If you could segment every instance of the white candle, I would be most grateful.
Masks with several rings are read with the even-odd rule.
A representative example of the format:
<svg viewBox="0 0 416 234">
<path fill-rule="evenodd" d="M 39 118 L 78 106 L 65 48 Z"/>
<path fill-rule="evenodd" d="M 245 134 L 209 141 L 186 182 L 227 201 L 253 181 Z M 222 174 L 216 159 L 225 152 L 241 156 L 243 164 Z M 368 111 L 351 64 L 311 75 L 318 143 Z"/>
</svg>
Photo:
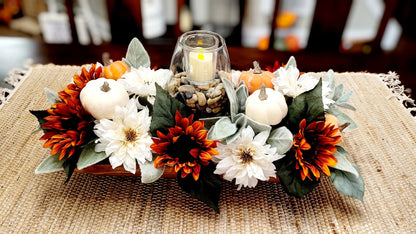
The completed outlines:
<svg viewBox="0 0 416 234">
<path fill-rule="evenodd" d="M 215 57 L 213 53 L 204 51 L 202 48 L 198 48 L 198 49 L 189 53 L 189 75 L 192 80 L 198 82 L 205 82 L 210 81 L 214 78 L 215 74 L 216 64 Z"/>
</svg>

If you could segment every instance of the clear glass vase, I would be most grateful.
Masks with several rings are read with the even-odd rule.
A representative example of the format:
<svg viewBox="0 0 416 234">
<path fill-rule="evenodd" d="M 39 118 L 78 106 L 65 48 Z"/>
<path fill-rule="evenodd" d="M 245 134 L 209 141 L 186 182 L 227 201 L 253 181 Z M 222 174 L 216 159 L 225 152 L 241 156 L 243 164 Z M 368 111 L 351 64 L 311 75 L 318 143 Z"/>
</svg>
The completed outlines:
<svg viewBox="0 0 416 234">
<path fill-rule="evenodd" d="M 230 75 L 230 61 L 228 51 L 224 39 L 218 33 L 202 30 L 185 32 L 178 40 L 171 61 L 170 68 L 174 75 L 169 85 L 168 90 L 172 95 L 181 95 L 186 105 L 196 112 L 200 112 L 203 115 L 219 115 L 223 113 L 227 104 L 228 104 L 224 86 L 221 80 L 223 78 L 229 79 Z"/>
</svg>

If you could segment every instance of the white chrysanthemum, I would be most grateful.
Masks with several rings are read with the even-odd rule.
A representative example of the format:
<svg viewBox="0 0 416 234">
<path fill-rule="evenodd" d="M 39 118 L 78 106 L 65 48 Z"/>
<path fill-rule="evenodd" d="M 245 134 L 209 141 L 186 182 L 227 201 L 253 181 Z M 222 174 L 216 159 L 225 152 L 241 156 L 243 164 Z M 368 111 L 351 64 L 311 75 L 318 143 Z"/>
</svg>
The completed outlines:
<svg viewBox="0 0 416 234">
<path fill-rule="evenodd" d="M 223 175 L 223 178 L 230 181 L 236 178 L 236 184 L 239 185 L 238 190 L 243 186 L 248 187 L 256 187 L 258 180 L 265 181 L 272 177 L 276 177 L 275 167 L 273 161 L 278 160 L 284 156 L 276 153 L 276 149 L 265 143 L 268 137 L 268 132 L 262 132 L 255 136 L 253 129 L 249 126 L 242 130 L 240 136 L 235 140 L 227 145 L 220 144 L 217 148 L 219 155 L 213 156 L 213 160 L 218 163 L 214 172 L 216 174 Z"/>
<path fill-rule="evenodd" d="M 290 66 L 286 68 L 284 67 L 279 68 L 274 74 L 275 74 L 277 78 L 272 78 L 272 82 L 274 85 L 274 89 L 280 91 L 285 95 L 293 98 L 303 93 L 313 89 L 317 84 L 319 80 L 307 74 L 302 74 L 299 78 L 299 71 L 296 67 Z"/>
<path fill-rule="evenodd" d="M 125 79 L 120 79 L 117 81 L 124 85 L 124 86 L 128 92 L 138 95 L 142 97 L 148 97 L 148 99 L 152 104 L 154 101 L 154 97 L 156 94 L 156 90 L 155 83 L 158 83 L 158 85 L 165 89 L 172 75 L 171 71 L 167 69 L 163 69 L 153 70 L 149 68 L 143 67 L 139 67 L 138 69 L 132 68 L 130 72 L 126 73 L 121 77 Z"/>
<path fill-rule="evenodd" d="M 125 107 L 116 107 L 115 115 L 113 120 L 101 119 L 98 124 L 95 125 L 94 132 L 99 138 L 94 151 L 99 152 L 104 151 L 108 157 L 113 169 L 123 164 L 124 168 L 128 171 L 134 174 L 136 171 L 136 160 L 143 164 L 146 160 L 151 161 L 152 157 L 150 146 L 153 142 L 149 133 L 151 118 L 147 107 L 138 112 L 135 102 L 132 98 Z"/>
</svg>

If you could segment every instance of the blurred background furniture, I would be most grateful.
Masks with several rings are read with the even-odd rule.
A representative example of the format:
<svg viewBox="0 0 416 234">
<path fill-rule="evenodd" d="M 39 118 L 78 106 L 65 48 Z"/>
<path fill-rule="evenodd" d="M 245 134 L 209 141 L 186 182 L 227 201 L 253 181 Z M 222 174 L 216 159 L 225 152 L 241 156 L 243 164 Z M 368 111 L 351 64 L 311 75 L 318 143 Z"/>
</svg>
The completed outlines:
<svg viewBox="0 0 416 234">
<path fill-rule="evenodd" d="M 199 29 L 216 31 L 226 38 L 227 45 L 241 57 L 231 57 L 233 69 L 246 69 L 251 66 L 251 60 L 256 59 L 260 60 L 262 66 L 273 65 L 274 61 L 284 62 L 293 54 L 302 65 L 301 69 L 305 71 L 319 71 L 331 68 L 338 72 L 351 71 L 364 71 L 380 73 L 396 71 L 406 87 L 416 90 L 416 38 L 416 2 L 411 0 L 275 0 L 122 0 L 33 0 L 2 0 L 0 4 L 0 36 L 7 36 L 0 40 L 1 57 L 0 78 L 4 78 L 10 69 L 21 66 L 26 58 L 34 58 L 34 63 L 81 64 L 99 60 L 103 52 L 110 51 L 113 59 L 121 59 L 131 38 L 136 36 L 145 44 L 173 51 L 173 47 L 178 37 L 185 31 Z M 168 67 L 170 58 L 164 58 L 158 66 Z M 15 37 L 29 38 L 30 42 L 26 40 L 19 40 Z M 246 54 L 238 53 L 242 47 L 248 50 L 241 50 Z"/>
</svg>

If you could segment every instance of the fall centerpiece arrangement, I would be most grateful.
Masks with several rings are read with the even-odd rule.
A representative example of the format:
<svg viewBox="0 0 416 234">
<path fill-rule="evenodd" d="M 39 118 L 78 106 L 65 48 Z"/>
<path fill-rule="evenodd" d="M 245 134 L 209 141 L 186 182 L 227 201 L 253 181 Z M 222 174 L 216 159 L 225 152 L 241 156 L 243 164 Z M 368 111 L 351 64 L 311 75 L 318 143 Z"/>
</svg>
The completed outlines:
<svg viewBox="0 0 416 234">
<path fill-rule="evenodd" d="M 278 181 L 290 195 L 301 197 L 312 191 L 320 182 L 323 177 L 329 177 L 336 189 L 341 193 L 363 201 L 364 183 L 357 166 L 348 160 L 348 152 L 339 145 L 343 139 L 343 131 L 349 131 L 357 127 L 353 120 L 340 110 L 345 109 L 356 110 L 348 101 L 353 92 L 344 92 L 343 84 L 336 84 L 332 69 L 319 79 L 305 73 L 300 73 L 293 57 L 283 66 L 277 65 L 265 72 L 256 61 L 253 68 L 245 71 L 230 71 L 228 64 L 223 71 L 210 64 L 214 56 L 198 39 L 195 44 L 201 45 L 196 52 L 184 60 L 188 67 L 180 67 L 173 61 L 170 69 L 151 69 L 150 58 L 138 39 L 133 39 L 129 45 L 125 58 L 121 61 L 99 63 L 83 66 L 64 90 L 57 92 L 45 88 L 47 98 L 51 105 L 49 109 L 31 111 L 37 118 L 43 134 L 40 139 L 45 141 L 43 147 L 51 149 L 50 156 L 44 159 L 36 170 L 37 174 L 64 170 L 68 181 L 74 173 L 99 165 L 111 165 L 112 169 L 123 168 L 128 174 L 140 174 L 141 183 L 151 183 L 168 174 L 174 174 L 180 188 L 219 212 L 218 202 L 223 181 L 231 181 L 239 191 L 242 187 L 254 188 L 261 181 Z M 225 57 L 217 57 L 221 62 Z"/>
</svg>

